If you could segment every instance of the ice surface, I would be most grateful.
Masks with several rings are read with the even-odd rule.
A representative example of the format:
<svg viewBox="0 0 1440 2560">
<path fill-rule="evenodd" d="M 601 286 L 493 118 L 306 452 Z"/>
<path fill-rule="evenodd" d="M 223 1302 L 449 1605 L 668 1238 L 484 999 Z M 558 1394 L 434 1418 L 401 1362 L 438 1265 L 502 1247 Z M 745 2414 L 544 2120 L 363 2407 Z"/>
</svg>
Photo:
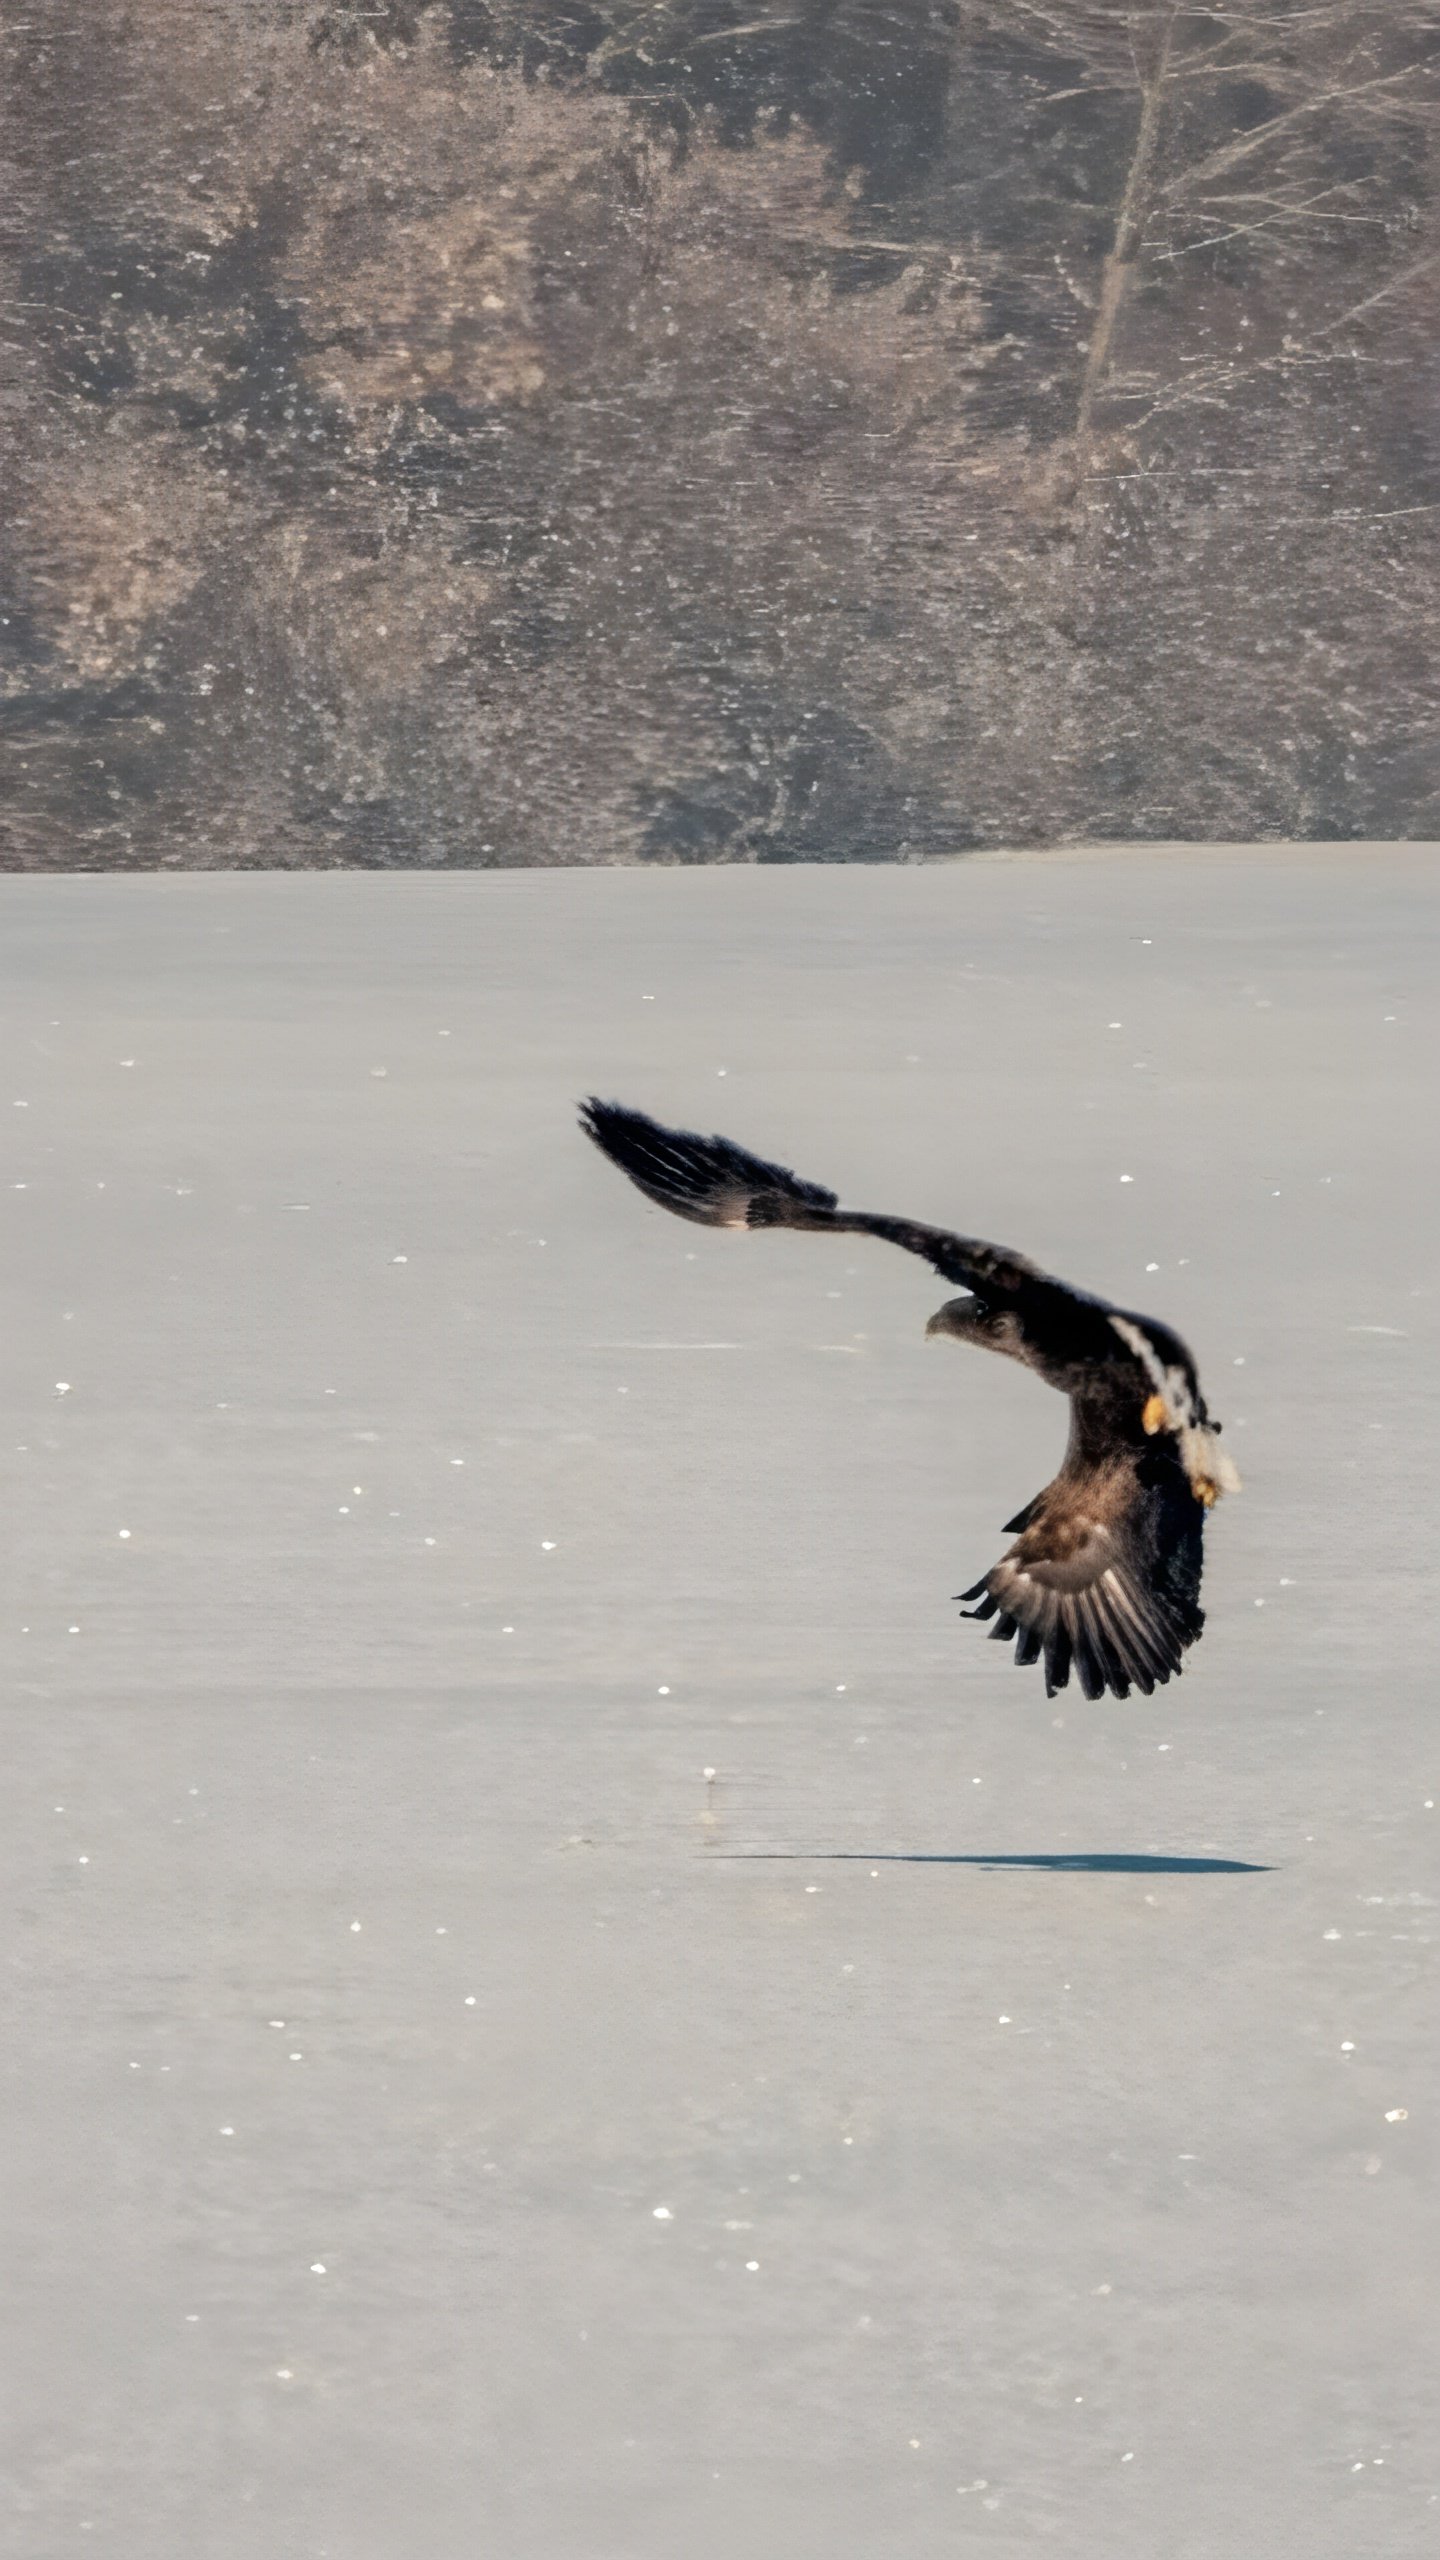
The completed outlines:
<svg viewBox="0 0 1440 2560">
<path fill-rule="evenodd" d="M 1430 2560 L 1437 2528 L 1435 1601 L 1437 894 L 1432 852 L 1352 847 L 1087 856 L 883 869 L 0 882 L 0 1045 L 14 1094 L 1 1365 L 11 1479 L 0 1630 L 7 1647 L 7 2159 L 8 2461 L 26 2550 L 92 2542 L 116 2560 L 502 2553 L 505 2560 L 832 2560 L 845 2553 L 1073 2560 Z M 575 1131 L 576 1097 L 595 1089 L 744 1140 L 864 1204 L 973 1228 L 1178 1326 L 1245 1461 L 1246 1491 L 1210 1524 L 1206 1633 L 1183 1680 L 1152 1701 L 1051 1701 L 953 1608 L 1060 1455 L 1064 1410 L 1020 1371 L 923 1339 L 945 1284 L 884 1248 L 684 1229 L 633 1193 Z M 863 1358 L 820 1357 L 814 1316 L 838 1285 Z M 363 1435 L 367 1492 L 335 1519 Z"/>
</svg>

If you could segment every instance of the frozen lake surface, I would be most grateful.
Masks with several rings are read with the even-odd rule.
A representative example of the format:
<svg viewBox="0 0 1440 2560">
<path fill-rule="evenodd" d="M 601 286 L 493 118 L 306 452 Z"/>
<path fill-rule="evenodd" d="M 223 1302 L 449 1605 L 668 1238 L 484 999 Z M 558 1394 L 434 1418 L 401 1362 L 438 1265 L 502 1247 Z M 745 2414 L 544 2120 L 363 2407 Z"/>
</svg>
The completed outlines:
<svg viewBox="0 0 1440 2560">
<path fill-rule="evenodd" d="M 12 1904 L 6 2144 L 14 2550 L 135 2560 L 834 2560 L 837 2554 L 1012 2560 L 1427 2560 L 1440 2538 L 1436 1599 L 1438 900 L 1432 851 L 1343 847 L 1076 855 L 906 869 L 15 880 L 1 884 L 7 1772 L 3 1858 Z M 1247 1484 L 1210 1527 L 1206 1634 L 1184 1679 L 1147 1703 L 1046 1696 L 952 1605 L 1059 1458 L 1064 1408 L 1024 1374 L 922 1338 L 945 1284 L 868 1242 L 706 1233 L 650 1209 L 580 1138 L 572 1107 L 590 1089 L 740 1139 L 864 1205 L 961 1225 L 1172 1322 L 1189 1338 Z"/>
</svg>

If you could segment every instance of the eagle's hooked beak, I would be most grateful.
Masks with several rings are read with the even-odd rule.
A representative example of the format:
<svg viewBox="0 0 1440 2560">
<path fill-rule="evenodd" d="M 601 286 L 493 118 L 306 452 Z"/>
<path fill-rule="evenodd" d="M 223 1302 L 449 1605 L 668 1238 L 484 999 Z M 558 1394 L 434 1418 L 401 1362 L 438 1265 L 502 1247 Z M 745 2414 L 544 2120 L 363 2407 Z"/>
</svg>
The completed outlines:
<svg viewBox="0 0 1440 2560">
<path fill-rule="evenodd" d="M 967 1298 L 958 1298 L 945 1304 L 930 1317 L 925 1328 L 926 1337 L 941 1336 L 952 1333 L 955 1329 L 952 1319 L 955 1314 L 966 1311 L 974 1302 Z"/>
</svg>

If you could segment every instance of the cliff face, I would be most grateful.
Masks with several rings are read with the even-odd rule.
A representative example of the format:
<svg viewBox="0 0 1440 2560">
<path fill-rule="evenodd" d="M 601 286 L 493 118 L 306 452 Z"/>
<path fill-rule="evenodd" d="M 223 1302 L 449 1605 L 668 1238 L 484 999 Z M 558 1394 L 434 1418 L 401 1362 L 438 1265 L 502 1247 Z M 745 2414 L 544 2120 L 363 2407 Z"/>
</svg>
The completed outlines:
<svg viewBox="0 0 1440 2560">
<path fill-rule="evenodd" d="M 7 867 L 894 860 L 1011 841 L 1440 835 L 1440 761 L 1429 667 L 1440 601 L 1440 360 L 1436 354 L 1436 0 L 1276 6 L 1256 14 L 1048 5 L 653 6 L 299 5 L 297 0 L 136 0 L 121 14 L 57 0 L 6 36 L 8 489 L 0 668 Z"/>
</svg>

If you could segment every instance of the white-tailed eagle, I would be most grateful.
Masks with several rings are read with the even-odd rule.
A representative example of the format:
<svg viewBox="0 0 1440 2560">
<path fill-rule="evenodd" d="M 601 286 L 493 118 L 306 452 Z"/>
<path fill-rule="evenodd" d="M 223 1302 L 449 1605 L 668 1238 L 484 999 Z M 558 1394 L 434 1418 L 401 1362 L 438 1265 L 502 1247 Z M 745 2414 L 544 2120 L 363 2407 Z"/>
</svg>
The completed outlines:
<svg viewBox="0 0 1440 2560">
<path fill-rule="evenodd" d="M 874 1236 L 914 1253 L 967 1292 L 932 1315 L 926 1331 L 1003 1354 L 1027 1366 L 1070 1399 L 1070 1439 L 1059 1474 L 1006 1526 L 1016 1540 L 962 1598 L 1000 1641 L 1017 1637 L 1016 1663 L 1044 1662 L 1048 1695 L 1067 1685 L 1073 1667 L 1086 1696 L 1146 1694 L 1182 1671 L 1184 1651 L 1201 1635 L 1202 1530 L 1207 1509 L 1240 1484 L 1203 1399 L 1192 1354 L 1171 1328 L 1058 1281 L 1016 1252 L 908 1220 L 841 1208 L 836 1195 L 721 1138 L 669 1130 L 642 1113 L 591 1098 L 581 1109 L 582 1125 L 596 1144 L 651 1200 L 694 1222 L 736 1228 L 779 1227 Z"/>
</svg>

